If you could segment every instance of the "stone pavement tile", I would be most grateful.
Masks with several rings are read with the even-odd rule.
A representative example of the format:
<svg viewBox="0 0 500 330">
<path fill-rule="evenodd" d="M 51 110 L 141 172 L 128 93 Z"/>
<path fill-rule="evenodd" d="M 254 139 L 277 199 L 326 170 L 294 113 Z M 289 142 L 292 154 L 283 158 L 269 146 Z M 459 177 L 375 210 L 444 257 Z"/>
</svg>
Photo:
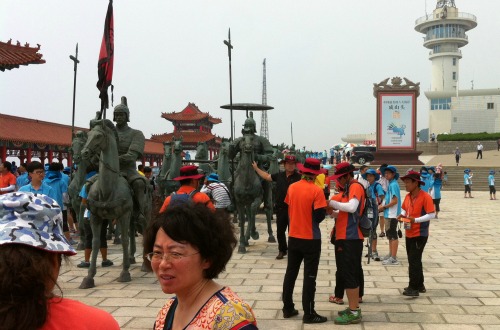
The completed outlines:
<svg viewBox="0 0 500 330">
<path fill-rule="evenodd" d="M 121 307 L 130 306 L 144 307 L 149 305 L 153 300 L 154 299 L 134 298 L 127 298 L 124 297 L 120 298 L 109 298 L 105 299 L 97 305 L 102 306 L 117 306 Z"/>
<path fill-rule="evenodd" d="M 157 289 L 149 290 L 142 290 L 134 297 L 136 298 L 145 298 L 162 299 L 162 297 L 165 301 L 168 296 L 158 287 L 155 288 Z"/>
<path fill-rule="evenodd" d="M 479 281 L 483 284 L 495 284 L 499 283 L 498 279 L 494 278 L 479 278 Z"/>
<path fill-rule="evenodd" d="M 367 312 L 378 312 L 382 313 L 393 312 L 411 312 L 410 304 L 387 304 L 378 302 L 378 300 L 374 299 L 370 299 L 370 297 L 365 296 L 363 299 L 364 303 L 360 305 L 364 315 L 365 311 Z"/>
<path fill-rule="evenodd" d="M 152 329 L 154 324 L 155 318 L 145 317 L 134 317 L 134 318 L 123 326 L 120 328 L 125 329 L 142 329 L 140 330 L 148 329 Z"/>
<path fill-rule="evenodd" d="M 128 316 L 133 317 L 150 317 L 150 319 L 154 319 L 160 309 L 161 308 L 151 307 L 139 307 L 133 306 L 131 307 L 120 307 L 115 310 L 112 314 L 113 316 L 120 317 Z"/>
<path fill-rule="evenodd" d="M 492 292 L 491 291 L 477 290 L 447 290 L 448 294 L 453 297 L 478 297 L 486 306 L 489 303 L 485 303 L 485 298 L 487 302 L 489 300 L 494 300 L 498 301 L 499 300 L 496 295 Z M 489 299 L 489 298 L 493 298 L 494 299 Z M 500 305 L 500 302 L 497 303 Z"/>
<path fill-rule="evenodd" d="M 249 275 L 245 273 L 244 274 L 238 273 L 234 273 L 230 272 L 232 273 L 227 273 L 227 277 L 226 275 L 225 279 L 248 279 L 249 277 Z M 260 274 L 252 274 L 251 278 L 254 279 L 267 279 L 268 277 L 268 275 L 264 273 Z M 219 275 L 219 279 L 221 278 Z"/>
<path fill-rule="evenodd" d="M 456 284 L 430 283 L 428 281 L 426 276 L 425 281 L 425 285 L 427 289 L 427 290 L 432 289 L 432 290 L 436 289 L 449 290 L 462 290 L 465 288 L 460 284 Z M 425 277 L 425 273 L 424 271 L 424 275 Z"/>
<path fill-rule="evenodd" d="M 497 330 L 499 329 L 498 325 L 481 325 L 481 328 L 484 330 Z"/>
<path fill-rule="evenodd" d="M 391 323 L 394 322 L 406 323 L 410 322 L 419 323 L 443 323 L 445 322 L 440 314 L 434 313 L 387 313 L 389 319 Z"/>
<path fill-rule="evenodd" d="M 436 304 L 428 305 L 424 305 L 412 304 L 410 307 L 413 312 L 418 313 L 438 313 L 459 314 L 464 312 L 464 309 L 459 306 L 451 305 L 440 305 Z"/>
<path fill-rule="evenodd" d="M 72 288 L 74 289 L 64 287 L 60 284 L 61 287 L 64 294 L 64 296 L 69 296 L 73 298 L 80 297 L 86 297 L 92 294 L 92 293 L 96 291 L 93 289 L 88 289 L 82 290 L 84 289 Z"/>
<path fill-rule="evenodd" d="M 466 289 L 475 290 L 489 290 L 487 291 L 496 290 L 500 290 L 500 284 L 495 285 L 493 284 L 464 284 L 464 286 Z"/>
<path fill-rule="evenodd" d="M 259 329 L 266 330 L 266 329 L 273 330 L 300 330 L 304 329 L 303 326 L 301 319 L 297 321 L 292 319 L 288 319 L 286 320 L 281 318 L 281 319 L 277 318 L 279 319 L 268 320 L 264 319 L 264 320 L 257 319 L 257 325 Z M 307 329 L 311 329 L 313 328 L 309 328 Z M 357 328 L 360 329 L 362 328 Z"/>
<path fill-rule="evenodd" d="M 464 310 L 465 309 L 468 314 L 491 314 L 496 315 L 500 317 L 500 306 L 498 305 L 489 305 L 487 306 L 462 306 Z"/>
<path fill-rule="evenodd" d="M 399 330 L 403 329 L 408 330 L 421 330 L 421 328 L 419 324 L 415 323 L 411 323 L 379 322 L 366 322 L 364 319 L 363 321 L 360 325 L 359 323 L 358 326 L 362 325 L 364 327 L 361 329 L 379 330 L 377 329 L 384 330 Z M 351 324 L 348 329 L 354 329 Z"/>
<path fill-rule="evenodd" d="M 480 300 L 476 298 L 462 297 L 432 297 L 430 298 L 433 304 L 444 305 L 472 305 L 470 306 L 477 305 L 482 305 L 481 301 L 478 301 Z"/>
<path fill-rule="evenodd" d="M 276 309 L 276 303 L 273 304 L 275 305 L 262 308 L 258 307 L 252 307 L 253 311 L 257 320 L 266 319 L 277 319 L 277 318 L 282 316 L 282 312 L 281 309 Z"/>
<path fill-rule="evenodd" d="M 485 305 L 500 305 L 500 299 L 498 298 L 480 298 L 479 300 Z"/>
<path fill-rule="evenodd" d="M 150 307 L 155 307 L 157 310 L 158 311 L 164 306 L 168 298 L 172 296 L 169 295 L 164 295 L 164 298 L 153 299 L 155 300 L 147 306 Z"/>
<path fill-rule="evenodd" d="M 251 285 L 253 286 L 247 285 L 234 285 L 236 286 L 232 286 L 231 289 L 239 294 L 242 293 L 243 295 L 241 296 L 244 300 L 245 295 L 244 297 L 244 293 L 251 292 L 280 292 L 282 291 L 282 287 L 279 288 L 280 291 L 264 291 L 262 286 L 257 286 Z M 276 289 L 275 287 L 271 287 L 271 288 L 275 288 Z"/>
<path fill-rule="evenodd" d="M 118 323 L 121 329 L 123 329 L 125 324 L 126 324 L 132 320 L 132 317 L 124 316 L 122 316 L 118 317 L 113 315 L 113 316 Z"/>
<path fill-rule="evenodd" d="M 431 303 L 430 299 L 426 298 L 425 296 L 421 296 L 417 298 L 409 298 L 402 295 L 398 295 L 398 296 L 379 296 L 381 303 L 388 304 L 422 304 L 426 305 L 431 304 Z"/>
<path fill-rule="evenodd" d="M 87 296 L 90 297 L 101 297 L 108 298 L 112 297 L 127 298 L 131 298 L 135 297 L 139 294 L 140 290 L 120 290 L 102 289 L 98 289 Z"/>
<path fill-rule="evenodd" d="M 423 329 L 426 330 L 476 330 L 485 329 L 478 325 L 453 324 L 422 324 Z"/>
<path fill-rule="evenodd" d="M 454 278 L 436 278 L 436 281 L 441 284 L 442 283 L 448 283 L 446 284 L 455 283 L 463 284 L 468 283 L 478 283 L 478 280 L 472 277 L 468 277 L 464 278 L 452 277 Z"/>
<path fill-rule="evenodd" d="M 81 297 L 74 297 L 74 298 L 83 303 L 92 306 L 97 306 L 106 298 L 95 297 L 97 298 Z M 65 295 L 65 298 L 69 298 L 69 297 Z"/>
<path fill-rule="evenodd" d="M 448 323 L 467 324 L 496 324 L 500 326 L 500 318 L 495 315 L 483 315 L 477 314 L 473 315 L 455 314 L 442 314 L 442 315 Z"/>
</svg>

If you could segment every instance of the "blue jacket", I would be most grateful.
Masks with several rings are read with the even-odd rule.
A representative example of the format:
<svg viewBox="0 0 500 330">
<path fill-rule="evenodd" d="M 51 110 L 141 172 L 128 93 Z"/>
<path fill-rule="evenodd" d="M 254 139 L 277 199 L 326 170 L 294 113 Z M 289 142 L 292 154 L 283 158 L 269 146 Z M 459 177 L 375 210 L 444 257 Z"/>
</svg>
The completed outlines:
<svg viewBox="0 0 500 330">
<path fill-rule="evenodd" d="M 17 177 L 16 181 L 16 185 L 18 188 L 18 189 L 24 186 L 29 184 L 30 183 L 30 179 L 28 175 L 28 172 L 24 172 L 24 173 Z"/>
<path fill-rule="evenodd" d="M 420 177 L 421 175 L 421 179 L 424 183 L 424 185 L 420 188 L 426 192 L 428 192 L 431 186 L 432 182 L 432 175 L 426 172 L 421 172 Z"/>
<path fill-rule="evenodd" d="M 54 196 L 53 198 L 55 199 L 62 209 L 64 205 L 64 200 L 63 195 L 67 193 L 68 186 L 62 178 L 61 172 L 57 171 L 47 171 L 43 182 L 51 187 L 53 191 Z"/>
</svg>

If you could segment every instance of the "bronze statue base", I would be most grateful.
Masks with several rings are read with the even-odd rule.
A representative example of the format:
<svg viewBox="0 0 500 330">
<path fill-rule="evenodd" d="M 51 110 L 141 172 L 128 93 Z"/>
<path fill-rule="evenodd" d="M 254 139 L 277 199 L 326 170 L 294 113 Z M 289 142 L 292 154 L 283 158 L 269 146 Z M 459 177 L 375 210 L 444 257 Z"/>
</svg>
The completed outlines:
<svg viewBox="0 0 500 330">
<path fill-rule="evenodd" d="M 383 150 L 381 151 L 377 151 L 373 153 L 375 160 L 369 164 L 372 165 L 379 165 L 383 164 L 394 165 L 423 165 L 424 163 L 419 160 L 418 157 L 423 151 L 403 150 L 394 151 L 388 150 Z"/>
</svg>

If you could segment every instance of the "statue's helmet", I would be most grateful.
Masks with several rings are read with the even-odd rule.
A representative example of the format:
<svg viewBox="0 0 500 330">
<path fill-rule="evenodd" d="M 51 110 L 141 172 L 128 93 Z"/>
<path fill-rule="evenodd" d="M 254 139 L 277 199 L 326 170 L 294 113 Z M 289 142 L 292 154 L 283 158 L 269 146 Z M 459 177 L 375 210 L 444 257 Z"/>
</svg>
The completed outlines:
<svg viewBox="0 0 500 330">
<path fill-rule="evenodd" d="M 253 118 L 253 113 L 250 113 L 250 117 L 247 118 L 244 123 L 243 128 L 244 126 L 243 130 L 248 133 L 257 133 L 256 128 L 256 123 L 254 119 Z"/>
<path fill-rule="evenodd" d="M 129 122 L 129 109 L 127 104 L 127 100 L 125 96 L 122 96 L 121 99 L 121 104 L 117 105 L 114 109 L 113 116 L 113 121 L 117 121 L 115 119 L 115 115 L 118 113 L 125 113 L 126 115 L 126 121 Z"/>
</svg>

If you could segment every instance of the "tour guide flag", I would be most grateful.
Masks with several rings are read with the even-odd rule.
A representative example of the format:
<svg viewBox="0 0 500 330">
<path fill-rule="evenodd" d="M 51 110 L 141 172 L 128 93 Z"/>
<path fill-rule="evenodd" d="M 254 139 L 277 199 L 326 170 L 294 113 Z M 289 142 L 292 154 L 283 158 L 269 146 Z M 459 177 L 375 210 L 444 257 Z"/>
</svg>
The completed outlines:
<svg viewBox="0 0 500 330">
<path fill-rule="evenodd" d="M 108 88 L 112 82 L 114 55 L 114 35 L 113 12 L 112 0 L 110 0 L 108 7 L 105 21 L 103 37 L 100 50 L 98 64 L 98 81 L 96 85 L 100 92 L 99 97 L 101 100 L 101 111 L 109 107 L 108 92 Z"/>
</svg>

